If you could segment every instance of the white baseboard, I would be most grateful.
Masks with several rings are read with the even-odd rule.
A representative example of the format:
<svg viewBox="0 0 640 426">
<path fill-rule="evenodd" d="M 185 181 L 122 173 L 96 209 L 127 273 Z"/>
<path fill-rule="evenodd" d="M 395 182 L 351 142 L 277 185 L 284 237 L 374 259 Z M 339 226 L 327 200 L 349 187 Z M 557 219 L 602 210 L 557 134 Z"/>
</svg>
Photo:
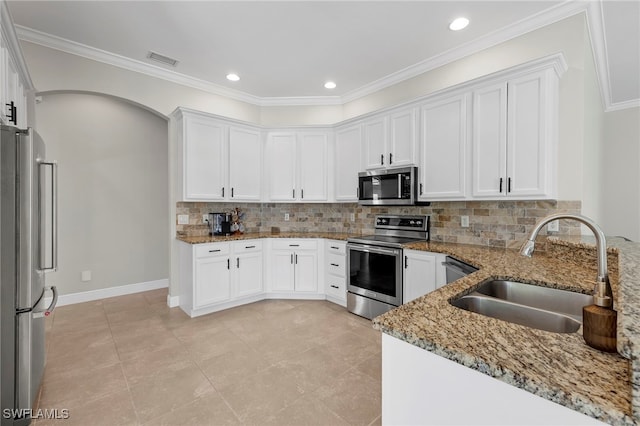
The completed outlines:
<svg viewBox="0 0 640 426">
<path fill-rule="evenodd" d="M 169 308 L 171 308 L 179 306 L 179 296 L 175 296 L 167 295 L 167 304 Z"/>
<path fill-rule="evenodd" d="M 168 279 L 157 280 L 145 282 L 94 290 L 83 292 L 61 295 L 58 297 L 57 306 L 62 306 L 80 303 L 118 296 L 131 294 L 168 287 Z M 49 306 L 53 297 L 45 297 L 45 306 Z"/>
</svg>

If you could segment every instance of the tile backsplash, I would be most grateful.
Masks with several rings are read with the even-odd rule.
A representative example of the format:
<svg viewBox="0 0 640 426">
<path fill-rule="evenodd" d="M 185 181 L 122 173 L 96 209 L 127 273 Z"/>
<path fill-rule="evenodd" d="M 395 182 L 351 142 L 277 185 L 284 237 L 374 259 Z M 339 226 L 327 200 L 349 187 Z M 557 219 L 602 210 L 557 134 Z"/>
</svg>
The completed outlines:
<svg viewBox="0 0 640 426">
<path fill-rule="evenodd" d="M 436 241 L 499 247 L 518 248 L 539 219 L 550 214 L 561 212 L 580 214 L 581 201 L 452 201 L 447 202 L 434 202 L 429 206 L 394 206 L 376 207 L 360 206 L 356 203 L 331 204 L 299 203 L 231 203 L 177 202 L 177 215 L 189 214 L 189 225 L 177 225 L 177 234 L 185 236 L 208 235 L 207 225 L 202 222 L 202 216 L 210 212 L 228 212 L 237 207 L 246 213 L 244 223 L 246 232 L 269 232 L 276 227 L 282 232 L 311 232 L 373 233 L 375 216 L 379 214 L 418 214 L 431 216 L 431 240 Z M 559 232 L 547 232 L 544 228 L 540 235 L 580 235 L 580 225 L 574 221 L 561 221 Z M 461 216 L 469 216 L 469 227 L 461 227 Z M 289 221 L 284 221 L 285 213 L 289 213 Z"/>
</svg>

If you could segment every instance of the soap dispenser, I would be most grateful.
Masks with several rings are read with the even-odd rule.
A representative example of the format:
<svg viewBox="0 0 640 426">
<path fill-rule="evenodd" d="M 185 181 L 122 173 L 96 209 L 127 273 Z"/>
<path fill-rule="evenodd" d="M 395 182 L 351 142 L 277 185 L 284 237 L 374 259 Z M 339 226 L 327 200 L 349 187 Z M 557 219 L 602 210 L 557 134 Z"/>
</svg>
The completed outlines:
<svg viewBox="0 0 640 426">
<path fill-rule="evenodd" d="M 606 281 L 600 281 L 596 283 L 594 294 L 594 304 L 583 307 L 583 336 L 586 343 L 592 347 L 607 352 L 617 352 L 617 313 L 612 306 L 612 295 L 608 294 L 610 287 Z"/>
</svg>

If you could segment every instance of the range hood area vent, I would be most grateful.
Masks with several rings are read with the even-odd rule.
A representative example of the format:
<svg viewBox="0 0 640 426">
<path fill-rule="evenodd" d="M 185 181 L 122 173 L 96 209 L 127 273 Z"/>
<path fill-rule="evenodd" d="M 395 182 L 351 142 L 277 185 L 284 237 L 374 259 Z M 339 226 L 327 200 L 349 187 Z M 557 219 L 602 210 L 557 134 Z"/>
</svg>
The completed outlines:
<svg viewBox="0 0 640 426">
<path fill-rule="evenodd" d="M 178 60 L 162 55 L 152 51 L 149 51 L 147 57 L 152 60 L 174 67 L 176 67 L 179 62 Z"/>
</svg>

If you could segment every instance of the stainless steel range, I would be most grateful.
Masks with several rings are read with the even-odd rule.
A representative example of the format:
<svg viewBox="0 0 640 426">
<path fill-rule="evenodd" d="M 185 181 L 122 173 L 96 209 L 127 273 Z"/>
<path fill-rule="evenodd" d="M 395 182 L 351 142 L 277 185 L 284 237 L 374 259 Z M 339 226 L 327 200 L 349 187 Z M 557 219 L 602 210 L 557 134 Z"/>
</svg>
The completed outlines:
<svg viewBox="0 0 640 426">
<path fill-rule="evenodd" d="M 361 237 L 349 238 L 347 245 L 347 269 L 349 273 L 347 287 L 347 307 L 349 311 L 366 318 L 371 319 L 402 304 L 403 294 L 403 245 L 416 242 L 429 240 L 430 216 L 389 215 L 376 216 L 375 234 Z"/>
</svg>

